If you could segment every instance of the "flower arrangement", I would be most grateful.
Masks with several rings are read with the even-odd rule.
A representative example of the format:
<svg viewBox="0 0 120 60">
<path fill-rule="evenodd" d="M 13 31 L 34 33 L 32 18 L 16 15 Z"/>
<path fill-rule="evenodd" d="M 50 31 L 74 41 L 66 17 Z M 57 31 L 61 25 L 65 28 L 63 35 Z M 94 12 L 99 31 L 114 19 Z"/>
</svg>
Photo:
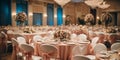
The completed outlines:
<svg viewBox="0 0 120 60">
<path fill-rule="evenodd" d="M 117 33 L 118 30 L 111 28 L 112 29 L 107 29 L 107 31 L 105 32 L 110 33 Z"/>
<path fill-rule="evenodd" d="M 102 22 L 106 25 L 104 26 L 108 26 L 112 21 L 112 15 L 109 13 L 104 13 L 101 15 L 101 18 Z"/>
<path fill-rule="evenodd" d="M 112 26 L 114 27 L 108 27 L 106 31 L 108 33 L 115 33 L 120 32 L 120 28 L 116 26 Z"/>
<path fill-rule="evenodd" d="M 35 33 L 35 30 L 31 28 L 27 27 L 26 26 L 23 30 L 24 33 Z"/>
<path fill-rule="evenodd" d="M 21 12 L 17 14 L 16 17 L 16 21 L 21 22 L 21 23 L 25 22 L 26 19 L 27 21 L 27 16 L 25 12 Z"/>
<path fill-rule="evenodd" d="M 94 20 L 94 16 L 91 14 L 87 14 L 84 19 L 86 23 L 92 24 Z"/>
<path fill-rule="evenodd" d="M 66 41 L 70 40 L 70 33 L 67 31 L 63 30 L 59 30 L 54 33 L 54 38 L 59 40 L 62 41 Z"/>
</svg>

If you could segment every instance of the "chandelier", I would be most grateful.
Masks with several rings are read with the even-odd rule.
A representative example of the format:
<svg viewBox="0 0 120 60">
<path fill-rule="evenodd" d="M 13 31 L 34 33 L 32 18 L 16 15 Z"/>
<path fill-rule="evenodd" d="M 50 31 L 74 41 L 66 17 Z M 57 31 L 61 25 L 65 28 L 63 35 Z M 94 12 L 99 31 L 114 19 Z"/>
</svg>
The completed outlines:
<svg viewBox="0 0 120 60">
<path fill-rule="evenodd" d="M 104 4 L 106 3 L 102 0 L 86 0 L 85 3 L 92 8 L 94 8 L 98 7 L 104 9 L 109 7 L 111 5 L 107 4 Z"/>
<path fill-rule="evenodd" d="M 72 0 L 53 0 L 62 7 L 66 4 Z"/>
<path fill-rule="evenodd" d="M 104 2 L 97 7 L 104 9 L 105 9 L 109 7 L 111 5 L 107 4 L 105 3 L 107 2 Z"/>
</svg>

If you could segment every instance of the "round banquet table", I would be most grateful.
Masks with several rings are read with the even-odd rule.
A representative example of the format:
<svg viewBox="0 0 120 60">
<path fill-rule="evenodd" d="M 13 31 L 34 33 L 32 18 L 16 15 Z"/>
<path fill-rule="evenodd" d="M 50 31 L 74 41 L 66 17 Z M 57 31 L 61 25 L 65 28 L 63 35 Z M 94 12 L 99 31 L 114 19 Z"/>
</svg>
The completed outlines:
<svg viewBox="0 0 120 60">
<path fill-rule="evenodd" d="M 58 49 L 58 56 L 60 57 L 57 57 L 61 59 L 59 60 L 71 60 L 72 58 L 72 49 L 76 46 L 80 44 L 72 43 L 62 42 L 58 43 L 56 42 L 52 43 L 46 42 L 48 43 L 35 42 L 35 50 L 34 54 L 37 55 L 42 56 L 42 51 L 40 50 L 40 46 L 43 44 L 51 44 L 57 47 Z M 81 44 L 85 44 L 87 43 L 79 43 Z M 88 43 L 86 44 L 88 45 Z"/>
</svg>

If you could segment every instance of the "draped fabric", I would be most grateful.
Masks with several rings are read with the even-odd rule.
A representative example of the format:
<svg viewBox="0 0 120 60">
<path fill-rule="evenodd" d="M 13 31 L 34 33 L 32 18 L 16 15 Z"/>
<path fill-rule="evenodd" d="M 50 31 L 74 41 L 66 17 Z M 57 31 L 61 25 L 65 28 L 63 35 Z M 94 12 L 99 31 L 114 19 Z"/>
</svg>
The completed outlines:
<svg viewBox="0 0 120 60">
<path fill-rule="evenodd" d="M 42 13 L 33 13 L 33 25 L 37 25 L 38 26 L 42 25 Z"/>
<path fill-rule="evenodd" d="M 0 9 L 1 7 L 0 12 L 0 26 L 12 25 L 11 24 L 11 0 L 3 0 L 5 1 L 1 0 L 0 1 Z"/>
<path fill-rule="evenodd" d="M 49 4 L 48 2 L 47 7 L 47 25 L 52 26 L 54 25 L 54 5 L 53 4 Z"/>
<path fill-rule="evenodd" d="M 57 11 L 57 25 L 62 25 L 63 23 L 63 10 L 61 6 L 58 6 Z"/>
<path fill-rule="evenodd" d="M 28 2 L 24 0 L 16 0 L 16 14 L 17 14 L 21 12 L 26 12 L 24 13 L 28 14 Z M 28 21 L 29 20 L 25 21 L 25 25 L 28 25 Z M 17 25 L 20 25 L 20 22 L 17 22 Z"/>
</svg>

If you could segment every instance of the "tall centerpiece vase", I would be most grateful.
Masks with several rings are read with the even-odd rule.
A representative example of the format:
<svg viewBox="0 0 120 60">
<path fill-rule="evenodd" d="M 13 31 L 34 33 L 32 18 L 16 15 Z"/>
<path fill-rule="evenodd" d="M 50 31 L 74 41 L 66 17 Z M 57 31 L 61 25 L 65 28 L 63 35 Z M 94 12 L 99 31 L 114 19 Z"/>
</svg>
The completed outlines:
<svg viewBox="0 0 120 60">
<path fill-rule="evenodd" d="M 105 28 L 107 29 L 110 24 L 111 22 L 112 24 L 112 15 L 110 13 L 106 12 L 101 15 L 101 19 L 104 24 Z"/>
<path fill-rule="evenodd" d="M 24 26 L 25 25 L 24 22 L 20 22 L 19 26 Z"/>
</svg>

